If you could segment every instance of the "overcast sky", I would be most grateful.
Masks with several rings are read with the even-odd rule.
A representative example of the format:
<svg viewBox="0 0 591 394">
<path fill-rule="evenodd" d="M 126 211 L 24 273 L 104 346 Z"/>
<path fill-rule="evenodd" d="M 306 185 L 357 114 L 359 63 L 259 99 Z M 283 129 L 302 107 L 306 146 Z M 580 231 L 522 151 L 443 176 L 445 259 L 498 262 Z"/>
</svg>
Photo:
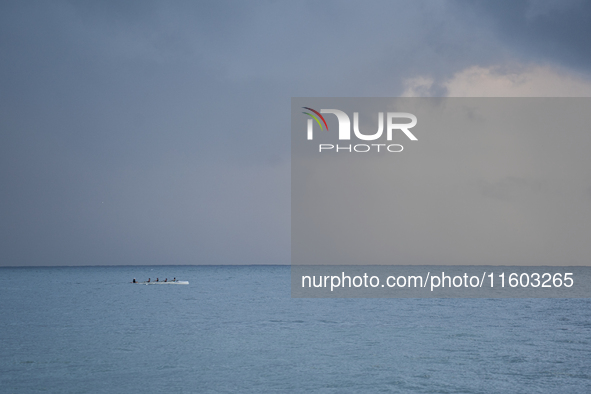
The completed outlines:
<svg viewBox="0 0 591 394">
<path fill-rule="evenodd" d="M 290 264 L 290 100 L 292 96 L 591 96 L 591 2 L 581 0 L 497 1 L 336 1 L 183 2 L 115 1 L 2 1 L 0 7 L 0 265 L 225 264 Z"/>
</svg>

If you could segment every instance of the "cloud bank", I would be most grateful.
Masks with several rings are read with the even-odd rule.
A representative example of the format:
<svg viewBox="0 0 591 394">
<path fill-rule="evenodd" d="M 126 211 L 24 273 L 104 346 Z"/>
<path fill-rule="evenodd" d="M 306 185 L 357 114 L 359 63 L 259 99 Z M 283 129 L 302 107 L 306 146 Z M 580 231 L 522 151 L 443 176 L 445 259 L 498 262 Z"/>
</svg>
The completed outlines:
<svg viewBox="0 0 591 394">
<path fill-rule="evenodd" d="M 69 1 L 35 2 L 4 1 L 0 9 L 0 265 L 157 264 L 288 264 L 290 259 L 289 104 L 292 96 L 399 96 L 403 94 L 452 95 L 545 95 L 552 91 L 567 95 L 586 95 L 590 75 L 589 20 L 591 5 L 583 1 L 522 1 L 487 2 L 431 1 L 224 2 L 73 2 Z"/>
</svg>

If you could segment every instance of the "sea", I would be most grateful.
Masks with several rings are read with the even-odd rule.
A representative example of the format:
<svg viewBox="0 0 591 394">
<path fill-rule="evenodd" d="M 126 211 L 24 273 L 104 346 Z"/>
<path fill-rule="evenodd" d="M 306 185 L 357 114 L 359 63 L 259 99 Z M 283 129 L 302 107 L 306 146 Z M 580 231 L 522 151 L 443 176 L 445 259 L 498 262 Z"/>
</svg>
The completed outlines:
<svg viewBox="0 0 591 394">
<path fill-rule="evenodd" d="M 62 267 L 0 268 L 0 393 L 14 393 L 392 393 L 591 393 L 591 299 L 291 299 L 290 266 L 106 266 L 102 267 Z M 171 278 L 190 281 L 189 285 L 146 286 L 129 282 Z"/>
</svg>

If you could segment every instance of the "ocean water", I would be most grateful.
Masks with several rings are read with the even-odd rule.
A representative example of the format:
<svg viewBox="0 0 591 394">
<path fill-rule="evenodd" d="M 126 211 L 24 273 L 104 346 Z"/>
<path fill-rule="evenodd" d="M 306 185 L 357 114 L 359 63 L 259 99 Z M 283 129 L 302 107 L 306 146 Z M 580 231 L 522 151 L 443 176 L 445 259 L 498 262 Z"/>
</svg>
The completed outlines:
<svg viewBox="0 0 591 394">
<path fill-rule="evenodd" d="M 100 393 L 104 392 L 231 393 L 302 392 L 335 393 L 499 393 L 591 393 L 591 299 L 291 299 L 289 266 L 182 266 L 136 267 L 108 267 L 0 268 L 0 393 Z M 174 278 L 191 281 L 189 286 L 147 286 L 128 283 L 133 279 Z"/>
</svg>

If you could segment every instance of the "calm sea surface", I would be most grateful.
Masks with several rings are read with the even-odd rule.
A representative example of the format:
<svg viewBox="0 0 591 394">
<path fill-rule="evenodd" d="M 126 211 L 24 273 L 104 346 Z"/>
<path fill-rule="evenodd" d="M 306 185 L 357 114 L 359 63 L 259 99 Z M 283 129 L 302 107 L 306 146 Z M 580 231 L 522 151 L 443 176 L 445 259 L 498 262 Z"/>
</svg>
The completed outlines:
<svg viewBox="0 0 591 394">
<path fill-rule="evenodd" d="M 181 393 L 204 392 L 295 392 L 352 393 L 364 392 L 473 393 L 511 392 L 520 393 L 591 393 L 591 299 L 290 299 L 290 268 L 283 266 L 164 266 L 160 267 L 102 267 L 0 268 L 0 393 L 54 392 L 58 393 L 131 392 L 160 392 Z M 172 277 L 190 281 L 190 285 L 145 286 L 128 283 L 135 277 L 139 280 Z"/>
</svg>

